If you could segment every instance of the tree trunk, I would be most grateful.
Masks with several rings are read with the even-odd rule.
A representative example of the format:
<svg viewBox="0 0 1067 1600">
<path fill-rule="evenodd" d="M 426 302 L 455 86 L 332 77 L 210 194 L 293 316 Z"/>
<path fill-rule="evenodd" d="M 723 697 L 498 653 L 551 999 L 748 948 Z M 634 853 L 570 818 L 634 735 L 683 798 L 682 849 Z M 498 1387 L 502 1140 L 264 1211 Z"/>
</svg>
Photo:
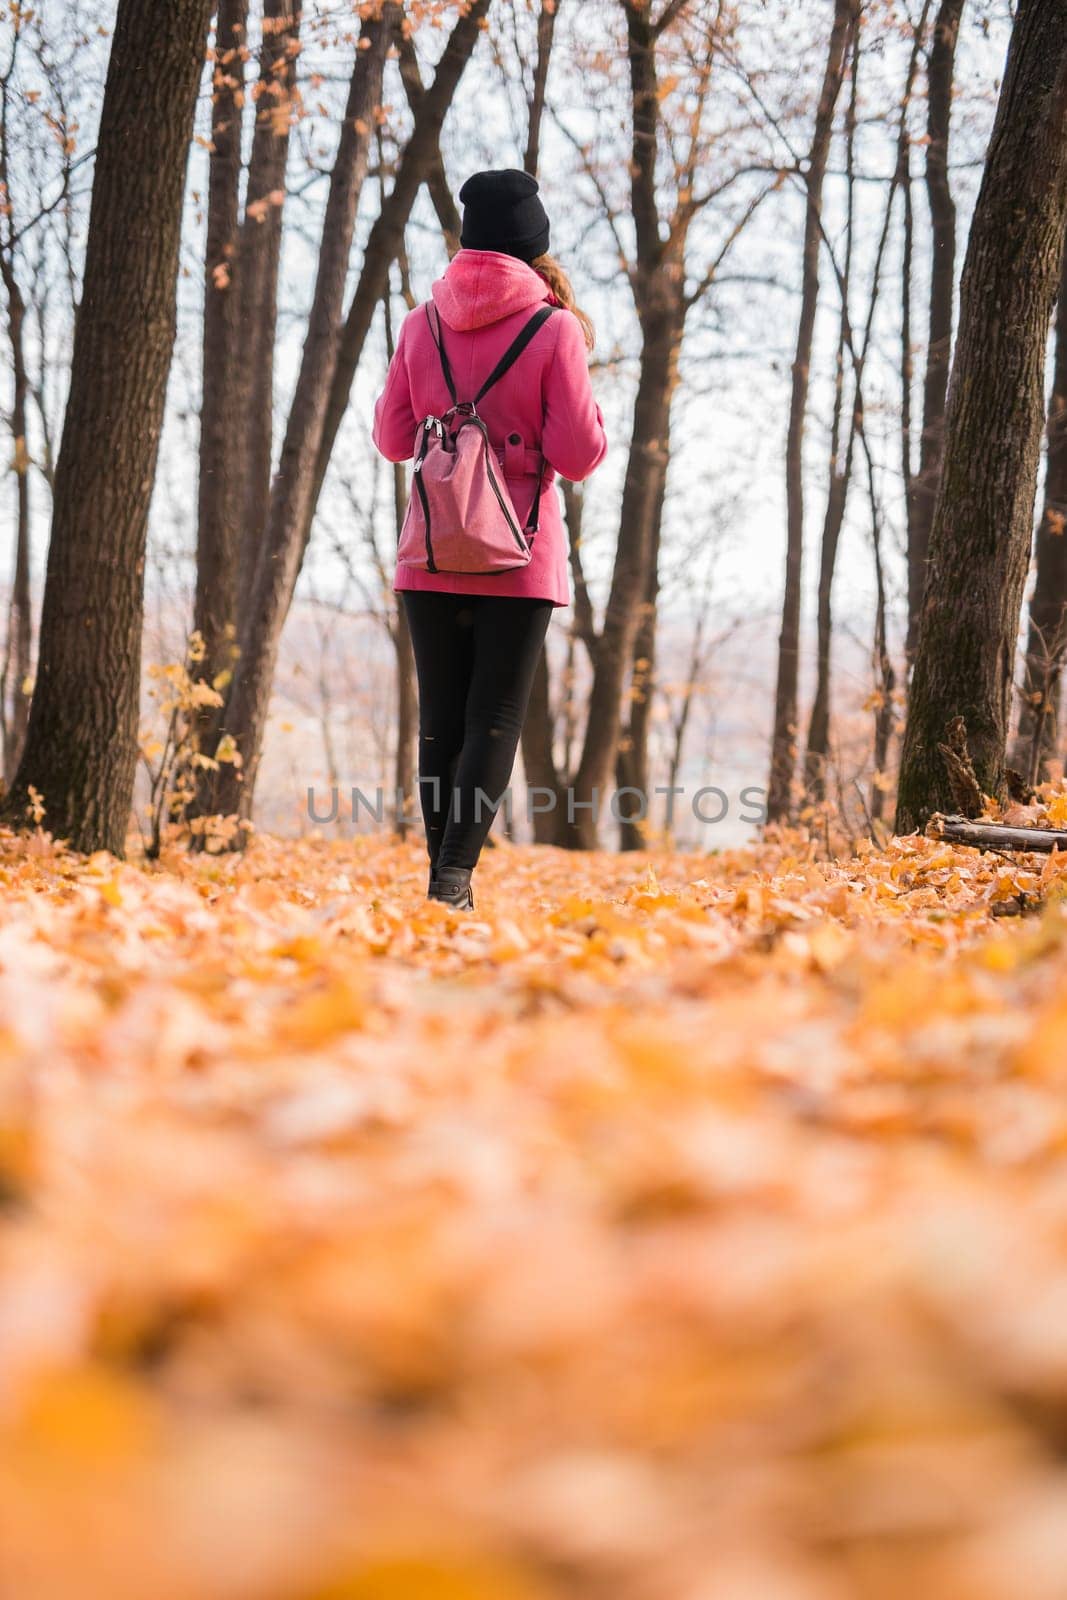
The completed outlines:
<svg viewBox="0 0 1067 1600">
<path fill-rule="evenodd" d="M 679 787 L 678 780 L 682 767 L 687 733 L 695 698 L 700 688 L 705 662 L 704 643 L 710 593 L 707 583 L 695 619 L 688 668 L 682 691 L 681 703 L 672 728 L 672 744 L 667 779 L 667 793 L 665 800 L 664 832 L 669 843 L 674 843 L 674 791 Z"/>
<path fill-rule="evenodd" d="M 624 0 L 632 105 L 631 199 L 636 241 L 636 264 L 631 274 L 642 339 L 639 376 L 611 587 L 596 650 L 582 754 L 568 794 L 568 808 L 561 822 L 562 840 L 571 848 L 596 848 L 598 811 L 613 775 L 619 742 L 622 699 L 640 620 L 640 606 L 648 584 L 657 510 L 661 506 L 668 463 L 667 445 L 671 404 L 678 373 L 678 359 L 685 317 L 684 282 L 685 229 L 677 218 L 669 253 L 661 239 L 656 183 L 656 162 L 660 123 L 660 101 L 655 51 L 656 35 L 648 6 Z"/>
<path fill-rule="evenodd" d="M 641 603 L 647 584 L 657 507 L 661 502 L 667 467 L 666 443 L 673 390 L 676 383 L 682 318 L 680 312 L 646 317 L 640 371 L 610 594 L 598 640 L 582 753 L 572 786 L 572 811 L 562 819 L 562 837 L 569 848 L 595 849 L 597 836 L 596 813 L 606 798 L 619 742 L 621 705 L 641 617 Z"/>
<path fill-rule="evenodd" d="M 354 192 L 344 251 L 339 250 L 340 198 L 326 217 L 315 301 L 288 428 L 263 534 L 257 535 L 256 487 L 261 478 L 253 461 L 246 524 L 256 542 L 256 576 L 251 602 L 240 627 L 242 646 L 223 721 L 236 740 L 243 768 L 227 765 L 215 776 L 211 809 L 249 819 L 280 637 L 303 560 L 328 463 L 377 302 L 388 289 L 389 268 L 403 247 L 404 230 L 418 189 L 439 159 L 439 140 L 444 118 L 476 43 L 491 0 L 476 0 L 457 22 L 439 62 L 432 85 L 418 99 L 413 132 L 401 159 L 394 185 L 371 230 L 356 291 L 347 319 L 341 320 L 344 281 L 358 194 Z M 375 104 L 369 100 L 363 118 L 345 117 L 348 134 L 361 122 L 359 181 L 364 173 Z M 269 415 L 266 368 L 269 352 L 265 344 L 256 404 L 260 415 Z M 387 6 L 381 19 L 365 22 L 364 35 L 369 37 L 397 15 L 397 7 Z M 366 80 L 369 52 L 363 51 L 352 83 Z M 304 451 L 314 449 L 307 473 Z M 379 89 L 382 62 L 375 51 Z M 336 165 L 330 199 L 337 185 Z M 331 266 L 324 277 L 326 252 Z"/>
<path fill-rule="evenodd" d="M 554 758 L 555 737 L 548 652 L 543 650 L 538 660 L 521 737 L 524 772 L 528 789 L 549 790 L 553 797 L 553 810 L 540 810 L 541 796 L 532 816 L 534 843 L 553 844 L 558 838 L 561 779 Z M 538 47 L 532 87 L 528 102 L 527 142 L 524 159 L 524 170 L 536 176 L 539 168 L 541 127 L 545 103 L 548 73 L 560 0 L 542 0 L 538 21 Z"/>
<path fill-rule="evenodd" d="M 243 510 L 240 474 L 232 469 L 245 443 L 238 406 L 242 332 L 240 294 L 236 279 L 240 179 L 242 168 L 241 133 L 244 68 L 242 62 L 249 0 L 220 0 L 216 27 L 213 107 L 206 240 L 197 566 L 194 625 L 204 644 L 197 672 L 209 682 L 232 661 L 227 627 L 236 629 L 240 539 Z"/>
<path fill-rule="evenodd" d="M 11 201 L 11 177 L 9 167 L 9 109 L 22 33 L 21 20 L 17 17 L 7 69 L 0 83 L 0 190 L 6 203 L 0 210 L 0 273 L 8 303 L 8 334 L 12 364 L 12 404 L 10 417 L 16 497 L 14 566 L 2 671 L 0 675 L 0 732 L 2 736 L 2 771 L 4 784 L 10 784 L 21 755 L 29 715 L 29 684 L 32 667 L 32 623 L 30 577 L 30 464 L 27 440 L 27 403 L 32 390 L 26 361 L 25 332 L 26 307 L 16 273 L 16 226 Z"/>
<path fill-rule="evenodd" d="M 40 795 L 48 828 L 78 850 L 123 852 L 136 766 L 146 530 L 175 331 L 176 285 L 186 166 L 211 7 L 210 0 L 119 0 L 98 139 L 82 298 L 74 338 L 70 386 L 56 476 L 54 509 L 42 614 L 38 671 L 24 752 L 3 812 L 6 822 L 25 827 Z"/>
<path fill-rule="evenodd" d="M 837 556 L 849 492 L 855 440 L 861 407 L 861 354 L 855 353 L 855 395 L 846 448 L 842 453 L 842 423 L 844 414 L 845 360 L 850 340 L 850 304 L 855 211 L 855 135 L 858 109 L 860 36 L 858 24 L 850 51 L 846 44 L 846 60 L 849 64 L 850 88 L 846 119 L 846 189 L 845 256 L 839 285 L 840 307 L 829 459 L 828 491 L 820 547 L 820 564 L 817 600 L 817 657 L 816 684 L 810 716 L 804 766 L 805 790 L 817 804 L 825 799 L 830 743 L 832 615 L 832 590 Z"/>
<path fill-rule="evenodd" d="M 12 355 L 13 389 L 11 417 L 16 491 L 15 555 L 0 705 L 3 736 L 3 774 L 5 782 L 10 783 L 18 764 L 25 738 L 30 702 L 26 686 L 32 669 L 32 622 L 30 580 L 30 527 L 29 458 L 27 450 L 27 405 L 29 382 L 25 358 L 24 326 L 25 304 L 7 250 L 0 254 L 0 271 L 8 297 L 8 332 Z M 6 161 L 0 168 L 0 180 L 6 185 Z"/>
<path fill-rule="evenodd" d="M 907 108 L 910 102 L 914 71 L 909 69 L 908 86 L 899 124 L 896 176 L 902 191 L 901 294 L 901 378 L 900 441 L 901 481 L 903 487 L 906 548 L 910 551 L 913 544 L 910 523 L 913 502 L 912 485 L 914 473 L 913 422 L 913 389 L 914 377 L 913 322 L 914 205 L 910 130 L 908 126 Z M 912 60 L 916 70 L 924 36 L 930 0 L 925 1 L 915 33 Z"/>
<path fill-rule="evenodd" d="M 873 768 L 869 814 L 872 825 L 883 818 L 886 796 L 884 777 L 888 765 L 889 749 L 895 718 L 894 694 L 896 678 L 888 643 L 887 596 L 882 548 L 882 518 L 877 495 L 874 461 L 868 440 L 864 434 L 863 442 L 866 461 L 876 585 L 876 605 L 873 656 L 873 664 L 876 675 L 876 697 L 874 721 Z"/>
<path fill-rule="evenodd" d="M 397 685 L 397 708 L 395 762 L 395 791 L 397 802 L 394 826 L 398 837 L 405 838 L 410 827 L 414 812 L 418 723 L 418 702 L 414 656 L 406 612 L 402 603 L 397 601 L 395 619 L 390 630 L 396 657 Z M 403 464 L 394 464 L 392 472 L 394 492 L 394 513 L 398 538 L 405 518 L 407 495 L 406 473 Z M 390 360 L 394 354 L 391 336 L 388 341 Z"/>
<path fill-rule="evenodd" d="M 1067 0 L 1020 0 L 992 137 L 970 234 L 962 286 L 960 327 L 947 404 L 943 469 L 930 541 L 929 563 L 899 783 L 897 825 L 901 832 L 921 826 L 933 811 L 945 809 L 949 798 L 946 773 L 937 748 L 952 717 L 964 718 L 975 771 L 984 792 L 997 796 L 1003 790 L 1005 745 L 1020 608 L 1028 564 L 1044 408 L 1044 370 L 1047 333 L 1061 264 L 1067 203 Z"/>
<path fill-rule="evenodd" d="M 554 759 L 554 722 L 551 703 L 551 687 L 547 651 L 543 651 L 536 668 L 521 737 L 524 774 L 528 791 L 539 790 L 531 818 L 534 842 L 540 844 L 555 844 L 559 837 L 559 808 L 562 801 L 562 780 Z M 544 790 L 552 794 L 551 810 L 544 796 Z"/>
<path fill-rule="evenodd" d="M 539 164 L 541 128 L 546 100 L 547 81 L 556 24 L 561 0 L 542 0 L 538 17 L 537 50 L 532 89 L 528 101 L 527 143 L 524 159 L 524 171 L 537 175 Z"/>
<path fill-rule="evenodd" d="M 792 386 L 786 450 L 787 545 L 767 809 L 769 822 L 785 819 L 791 810 L 796 751 L 798 675 L 803 543 L 803 446 L 815 321 L 819 292 L 822 192 L 832 135 L 835 110 L 843 78 L 847 46 L 858 12 L 858 0 L 835 0 L 834 17 L 805 179 L 806 197 L 800 317 L 792 373 Z"/>
<path fill-rule="evenodd" d="M 390 268 L 402 249 L 408 219 L 420 186 L 426 181 L 440 155 L 440 134 L 448 110 L 479 37 L 492 0 L 475 0 L 459 18 L 439 61 L 432 84 L 423 93 L 414 116 L 413 131 L 400 159 L 393 187 L 370 230 L 359 279 L 344 326 L 329 395 L 304 532 L 306 542 L 336 438 L 349 401 L 353 381 L 379 300 L 387 292 Z"/>
<path fill-rule="evenodd" d="M 254 136 L 249 162 L 245 211 L 239 237 L 237 281 L 242 329 L 242 358 L 237 368 L 237 438 L 244 442 L 244 449 L 235 451 L 231 469 L 239 474 L 238 495 L 242 510 L 239 566 L 246 579 L 238 588 L 238 634 L 242 620 L 240 612 L 262 545 L 270 499 L 273 446 L 273 372 L 277 322 L 277 300 L 285 192 L 303 0 L 264 0 L 263 31 Z"/>
<path fill-rule="evenodd" d="M 394 634 L 394 643 L 397 665 L 397 708 L 395 770 L 395 790 L 400 802 L 395 820 L 395 830 L 399 837 L 406 838 L 413 819 L 418 718 L 418 703 L 414 659 L 406 614 L 402 606 L 398 610 Z"/>
<path fill-rule="evenodd" d="M 580 487 L 564 480 L 561 485 L 574 586 L 574 614 L 571 621 L 562 682 L 562 714 L 553 711 L 547 651 L 542 653 L 536 670 L 522 736 L 523 765 L 528 787 L 550 792 L 553 797 L 551 806 L 539 797 L 543 809 L 535 812 L 532 819 L 534 843 L 563 846 L 566 842 L 566 788 L 573 770 L 577 732 L 575 709 L 575 660 L 577 639 L 582 638 L 590 660 L 595 663 L 596 639 L 592 608 L 581 570 L 580 551 L 583 499 Z M 556 764 L 557 715 L 561 724 L 559 731 L 562 740 L 561 765 Z"/>
<path fill-rule="evenodd" d="M 943 456 L 945 407 L 951 350 L 955 285 L 956 219 L 948 172 L 949 142 L 955 55 L 964 0 L 942 0 L 934 28 L 928 68 L 928 103 L 925 177 L 932 231 L 932 259 L 930 285 L 928 343 L 924 385 L 923 414 L 918 475 L 911 481 L 908 523 L 908 626 L 906 650 L 909 663 L 913 661 L 923 600 L 930 536 Z"/>
<path fill-rule="evenodd" d="M 222 720 L 241 757 L 240 764 L 225 762 L 216 775 L 213 810 L 249 818 L 280 639 L 303 558 L 315 467 L 337 353 L 344 291 L 358 199 L 367 164 L 371 134 L 380 100 L 385 56 L 400 14 L 397 5 L 386 5 L 381 14 L 363 23 L 360 39 L 368 44 L 357 52 L 324 219 L 317 278 L 303 354 L 278 470 L 273 486 L 263 546 L 258 559 L 231 690 Z"/>
<path fill-rule="evenodd" d="M 813 801 L 822 802 L 826 795 L 826 774 L 830 749 L 830 705 L 832 622 L 832 586 L 851 477 L 854 430 L 852 430 L 843 465 L 835 457 L 831 462 L 829 489 L 820 548 L 820 565 L 817 602 L 817 662 L 816 685 L 810 716 L 805 761 L 805 790 Z"/>
<path fill-rule="evenodd" d="M 461 217 L 450 188 L 439 145 L 427 171 L 426 184 L 440 224 L 449 258 L 460 250 Z M 399 66 L 401 78 L 412 114 L 416 116 L 425 93 L 413 40 L 409 34 L 402 33 L 399 44 Z"/>
<path fill-rule="evenodd" d="M 861 32 L 859 18 L 853 35 L 851 84 L 846 127 L 846 168 L 847 190 L 846 255 L 840 283 L 841 300 L 834 413 L 831 433 L 830 478 L 821 549 L 818 600 L 817 676 L 805 761 L 805 784 L 808 795 L 819 802 L 825 798 L 830 739 L 832 619 L 832 589 L 836 560 L 850 488 L 856 440 L 860 439 L 869 458 L 870 451 L 865 435 L 863 382 L 879 298 L 883 264 L 890 239 L 896 190 L 903 190 L 905 217 L 903 323 L 905 334 L 909 324 L 910 218 L 910 147 L 908 117 L 931 0 L 925 0 L 915 28 L 899 109 L 896 165 L 887 195 L 882 227 L 875 255 L 862 342 L 857 349 L 851 330 L 849 308 L 852 273 L 855 174 L 854 153 L 858 103 L 858 70 Z M 845 349 L 852 351 L 854 391 L 848 437 L 843 454 L 840 446 Z M 908 342 L 906 337 L 901 437 L 905 483 L 910 473 L 910 424 Z M 879 606 L 883 604 L 878 527 L 874 527 L 876 566 L 879 578 Z M 875 647 L 880 670 L 885 657 L 883 625 L 883 645 Z M 886 619 L 880 609 L 875 634 Z"/>
<path fill-rule="evenodd" d="M 1047 425 L 1048 442 L 1044 509 L 1035 539 L 1036 577 L 1029 609 L 1029 630 L 1024 684 L 1014 765 L 1033 783 L 1044 764 L 1058 749 L 1058 720 L 1063 652 L 1067 646 L 1067 246 L 1062 261 L 1056 328 L 1053 387 Z"/>
<path fill-rule="evenodd" d="M 532 820 L 535 843 L 563 846 L 566 842 L 566 797 L 564 791 L 574 767 L 577 734 L 575 664 L 578 640 L 582 642 L 591 663 L 595 664 L 597 641 L 592 605 L 583 577 L 580 555 L 584 498 L 579 485 L 563 480 L 561 486 L 574 589 L 574 606 L 564 667 L 561 724 L 561 766 L 557 766 L 554 753 L 557 730 L 557 714 L 553 712 L 547 651 L 542 653 L 537 666 L 522 735 L 523 764 L 528 786 L 550 791 L 554 798 L 551 807 L 536 811 Z"/>
<path fill-rule="evenodd" d="M 629 696 L 629 713 L 620 743 L 616 764 L 617 786 L 637 790 L 642 799 L 630 794 L 619 805 L 619 847 L 622 852 L 647 848 L 648 820 L 642 814 L 650 811 L 649 737 L 655 682 L 659 579 L 659 554 L 667 475 L 663 473 L 655 512 L 644 597 L 640 610 L 634 644 Z M 669 437 L 663 442 L 669 458 Z"/>
</svg>

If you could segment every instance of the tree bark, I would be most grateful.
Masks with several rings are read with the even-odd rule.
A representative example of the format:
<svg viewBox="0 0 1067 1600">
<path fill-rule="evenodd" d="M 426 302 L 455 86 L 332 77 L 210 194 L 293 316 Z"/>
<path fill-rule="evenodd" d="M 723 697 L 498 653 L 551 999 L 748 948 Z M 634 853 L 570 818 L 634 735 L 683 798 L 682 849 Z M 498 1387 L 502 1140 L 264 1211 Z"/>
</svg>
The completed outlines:
<svg viewBox="0 0 1067 1600">
<path fill-rule="evenodd" d="M 528 102 L 527 142 L 524 159 L 524 170 L 536 176 L 539 166 L 541 129 L 546 99 L 547 82 L 556 23 L 561 0 L 542 0 L 538 17 L 537 50 L 532 87 Z"/>
<path fill-rule="evenodd" d="M 562 799 L 563 778 L 557 768 L 554 755 L 554 722 L 551 700 L 551 684 L 546 651 L 542 653 L 535 672 L 521 737 L 524 774 L 528 790 L 543 791 L 537 797 L 537 807 L 531 817 L 534 842 L 540 844 L 556 844 L 559 836 L 559 821 L 557 813 Z M 544 790 L 552 795 L 552 810 L 543 798 Z"/>
<path fill-rule="evenodd" d="M 949 142 L 956 48 L 964 0 L 942 0 L 934 26 L 928 69 L 928 103 L 925 178 L 932 232 L 932 258 L 929 301 L 929 322 L 919 469 L 909 486 L 908 545 L 908 625 L 906 651 L 909 664 L 914 658 L 925 583 L 930 535 L 942 463 L 946 396 L 950 364 L 955 286 L 956 217 L 948 173 Z"/>
<path fill-rule="evenodd" d="M 42 614 L 38 672 L 24 752 L 2 814 L 7 822 L 25 827 L 40 795 L 48 829 L 78 850 L 123 852 L 136 767 L 146 531 L 174 337 L 176 289 L 186 165 L 211 9 L 210 0 L 119 0 L 99 131 L 82 296 L 74 339 L 70 387 L 56 477 L 54 509 Z"/>
<path fill-rule="evenodd" d="M 554 798 L 552 806 L 536 812 L 533 817 L 534 843 L 564 846 L 567 841 L 565 788 L 575 767 L 577 734 L 575 667 L 578 642 L 582 644 L 590 663 L 595 665 L 598 642 L 592 604 L 584 579 L 580 555 L 584 503 L 582 487 L 565 480 L 561 484 L 574 590 L 574 603 L 563 674 L 562 708 L 553 712 L 547 652 L 543 652 L 536 671 L 522 737 L 523 764 L 528 786 L 550 791 Z M 562 762 L 557 766 L 555 753 L 558 718 Z"/>
<path fill-rule="evenodd" d="M 1067 197 L 1067 0 L 1019 0 L 995 123 L 970 234 L 962 285 L 960 328 L 947 401 L 943 469 L 930 541 L 929 564 L 899 781 L 897 827 L 902 832 L 921 826 L 933 811 L 946 809 L 947 778 L 936 747 L 951 719 L 959 714 L 966 724 L 975 771 L 985 792 L 997 796 L 1004 788 L 1004 757 L 1020 608 L 1028 563 L 1044 407 L 1044 370 L 1047 333 L 1061 265 Z"/>
<path fill-rule="evenodd" d="M 447 251 L 450 257 L 460 250 L 461 217 L 450 188 L 439 144 L 428 169 L 426 179 L 427 188 L 441 227 Z M 422 80 L 414 45 L 410 35 L 402 34 L 399 47 L 399 64 L 401 78 L 412 113 L 416 116 L 426 91 Z"/>
<path fill-rule="evenodd" d="M 582 753 L 572 787 L 572 811 L 563 822 L 563 839 L 570 848 L 596 848 L 596 809 L 603 803 L 612 774 L 620 733 L 620 708 L 640 619 L 640 604 L 647 577 L 653 525 L 667 466 L 665 446 L 672 394 L 676 383 L 680 323 L 670 314 L 646 318 L 638 389 L 624 486 L 617 547 L 609 597 L 598 642 Z"/>
<path fill-rule="evenodd" d="M 884 775 L 888 764 L 888 755 L 895 717 L 894 697 L 896 677 L 889 646 L 887 620 L 888 608 L 882 545 L 882 522 L 877 495 L 874 461 L 868 440 L 864 434 L 863 443 L 866 460 L 876 586 L 876 605 L 873 650 L 873 663 L 876 674 L 876 699 L 874 719 L 873 768 L 869 813 L 872 824 L 882 819 L 885 807 Z"/>
<path fill-rule="evenodd" d="M 1029 609 L 1029 632 L 1014 765 L 1033 783 L 1057 748 L 1063 653 L 1067 645 L 1067 246 L 1064 249 L 1057 313 L 1052 393 L 1047 422 L 1047 455 L 1044 508 L 1035 539 L 1036 577 Z"/>
<path fill-rule="evenodd" d="M 847 504 L 857 428 L 861 425 L 862 391 L 861 353 L 855 353 L 854 400 L 846 447 L 842 452 L 842 425 L 844 413 L 845 361 L 850 339 L 850 305 L 855 208 L 855 137 L 858 105 L 860 32 L 858 24 L 850 50 L 846 41 L 845 61 L 850 76 L 845 135 L 846 216 L 845 229 L 845 256 L 839 284 L 840 306 L 829 458 L 828 490 L 820 546 L 820 562 L 817 601 L 817 651 L 816 684 L 810 715 L 804 763 L 805 791 L 817 804 L 825 800 L 830 743 L 832 616 L 832 592 L 836 560 Z"/>
<path fill-rule="evenodd" d="M 2 218 L 4 238 L 0 239 L 0 276 L 8 301 L 8 334 L 12 363 L 12 405 L 10 418 L 16 498 L 14 563 L 3 668 L 0 678 L 0 728 L 3 737 L 2 766 L 4 783 L 10 784 L 23 749 L 30 705 L 29 685 L 32 668 L 32 618 L 30 576 L 30 460 L 27 441 L 27 412 L 31 386 L 26 357 L 25 325 L 26 306 L 16 272 L 16 231 L 11 202 L 11 177 L 9 167 L 9 100 L 22 34 L 20 25 L 16 25 L 8 67 L 0 84 L 0 189 L 6 200 Z"/>
<path fill-rule="evenodd" d="M 29 558 L 30 519 L 29 460 L 27 449 L 27 405 L 29 382 L 25 358 L 24 324 L 25 305 L 7 250 L 0 253 L 0 272 L 8 297 L 8 333 L 12 356 L 13 382 L 11 429 L 14 448 L 13 468 L 16 487 L 15 555 L 3 673 L 1 713 L 3 738 L 3 776 L 10 783 L 17 766 L 26 733 L 30 700 L 26 691 L 32 664 L 32 625 Z M 0 181 L 7 181 L 2 177 L 6 162 L 0 166 Z"/>
<path fill-rule="evenodd" d="M 627 719 L 620 742 L 616 765 L 617 786 L 637 790 L 642 799 L 630 794 L 619 806 L 619 847 L 622 852 L 647 848 L 648 818 L 642 814 L 650 811 L 649 738 L 655 683 L 659 582 L 659 552 L 666 492 L 666 476 L 664 472 L 655 510 L 644 597 L 640 609 L 633 649 Z M 663 442 L 669 458 L 669 437 Z"/>
<path fill-rule="evenodd" d="M 220 0 L 216 25 L 213 105 L 207 219 L 198 521 L 197 576 L 193 623 L 204 644 L 197 672 L 209 682 L 230 663 L 231 651 L 227 628 L 236 629 L 240 539 L 243 510 L 240 473 L 233 470 L 244 443 L 239 405 L 242 328 L 240 294 L 236 278 L 240 180 L 242 169 L 241 136 L 245 37 L 249 0 Z"/>
<path fill-rule="evenodd" d="M 363 24 L 355 64 L 326 206 L 314 297 L 286 435 L 273 488 L 264 539 L 253 578 L 250 603 L 241 634 L 239 654 L 222 721 L 242 760 L 223 764 L 215 777 L 213 811 L 249 818 L 281 634 L 303 558 L 316 461 L 338 349 L 343 296 L 359 194 L 367 166 L 370 140 L 380 99 L 385 57 L 400 15 L 398 6 L 389 5 Z"/>
<path fill-rule="evenodd" d="M 247 597 L 249 577 L 254 573 L 265 530 L 270 499 L 273 446 L 273 376 L 283 212 L 303 0 L 264 0 L 263 31 L 254 134 L 248 169 L 246 200 L 238 247 L 237 279 L 242 327 L 242 358 L 237 371 L 237 437 L 246 447 L 236 451 L 230 467 L 240 476 L 236 492 L 243 510 L 239 560 L 245 583 L 238 586 L 238 633 L 242 622 L 240 600 Z"/>
<path fill-rule="evenodd" d="M 393 637 L 397 669 L 397 710 L 395 764 L 395 790 L 400 802 L 395 820 L 395 830 L 400 838 L 406 837 L 413 820 L 413 803 L 415 790 L 417 734 L 418 730 L 418 704 L 414 658 L 406 614 L 401 605 L 398 609 Z"/>
<path fill-rule="evenodd" d="M 412 822 L 415 808 L 417 738 L 419 717 L 415 663 L 407 615 L 402 603 L 398 599 L 389 631 L 396 658 L 397 706 L 394 784 L 397 803 L 393 827 L 398 837 L 405 838 Z M 393 464 L 394 516 L 398 540 L 406 514 L 407 486 L 404 465 Z M 387 344 L 390 361 L 395 353 L 389 323 Z"/>
<path fill-rule="evenodd" d="M 767 808 L 768 821 L 780 821 L 790 814 L 796 757 L 797 709 L 804 515 L 803 486 L 803 447 L 820 274 L 822 193 L 832 135 L 835 110 L 843 79 L 847 45 L 858 14 L 858 0 L 835 0 L 834 16 L 805 179 L 806 198 L 800 314 L 792 373 L 792 385 L 786 451 L 787 544 Z"/>
</svg>

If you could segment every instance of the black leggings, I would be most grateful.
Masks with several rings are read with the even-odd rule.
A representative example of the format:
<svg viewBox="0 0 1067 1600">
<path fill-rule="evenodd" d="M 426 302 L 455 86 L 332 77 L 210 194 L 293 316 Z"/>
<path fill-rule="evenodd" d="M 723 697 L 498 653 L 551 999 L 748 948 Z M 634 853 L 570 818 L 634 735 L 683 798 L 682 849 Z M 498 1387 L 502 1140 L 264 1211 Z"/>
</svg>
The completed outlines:
<svg viewBox="0 0 1067 1600">
<path fill-rule="evenodd" d="M 431 866 L 473 869 L 509 782 L 533 680 L 553 608 L 550 601 L 497 596 L 475 596 L 426 591 L 405 591 L 402 596 L 412 639 L 419 687 L 419 788 Z"/>
</svg>

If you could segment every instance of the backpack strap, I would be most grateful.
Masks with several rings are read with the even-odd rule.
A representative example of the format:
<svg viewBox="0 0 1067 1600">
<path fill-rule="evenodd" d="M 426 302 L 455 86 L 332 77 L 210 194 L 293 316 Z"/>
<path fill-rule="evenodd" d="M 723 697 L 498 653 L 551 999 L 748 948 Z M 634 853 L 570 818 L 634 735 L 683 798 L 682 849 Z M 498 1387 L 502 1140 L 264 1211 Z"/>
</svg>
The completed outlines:
<svg viewBox="0 0 1067 1600">
<path fill-rule="evenodd" d="M 489 390 L 507 373 L 556 308 L 550 304 L 545 304 L 526 323 L 483 384 L 474 399 L 474 405 L 478 404 Z"/>
<path fill-rule="evenodd" d="M 439 355 L 442 371 L 453 405 L 458 405 L 458 397 L 452 372 L 445 348 L 439 313 L 427 304 L 427 321 Z"/>
<path fill-rule="evenodd" d="M 545 304 L 533 315 L 520 331 L 476 394 L 472 403 L 476 406 L 490 389 L 508 372 L 556 308 L 553 304 Z M 445 347 L 439 311 L 427 305 L 427 321 L 439 355 L 442 371 L 453 405 L 459 404 L 458 396 L 452 371 Z"/>
<path fill-rule="evenodd" d="M 476 407 L 483 397 L 510 369 L 557 307 L 552 304 L 544 304 L 525 324 L 483 384 L 471 404 Z M 453 405 L 459 404 L 454 378 L 445 347 L 439 311 L 427 304 L 427 322 L 439 355 L 442 371 Z M 526 531 L 531 541 L 538 530 L 545 461 L 542 453 L 533 500 L 527 522 Z"/>
</svg>

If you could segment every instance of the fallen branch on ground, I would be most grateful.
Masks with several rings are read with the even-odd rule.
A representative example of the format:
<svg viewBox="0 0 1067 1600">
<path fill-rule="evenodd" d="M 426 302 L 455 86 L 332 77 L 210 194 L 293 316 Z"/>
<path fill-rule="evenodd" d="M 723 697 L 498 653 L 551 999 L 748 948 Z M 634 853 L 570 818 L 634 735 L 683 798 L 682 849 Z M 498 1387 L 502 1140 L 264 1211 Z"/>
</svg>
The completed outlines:
<svg viewBox="0 0 1067 1600">
<path fill-rule="evenodd" d="M 936 814 L 929 821 L 926 831 L 928 835 L 952 843 L 972 846 L 979 849 L 1051 853 L 1056 850 L 1067 851 L 1067 830 L 1018 827 L 988 822 L 975 822 L 961 816 Z"/>
</svg>

